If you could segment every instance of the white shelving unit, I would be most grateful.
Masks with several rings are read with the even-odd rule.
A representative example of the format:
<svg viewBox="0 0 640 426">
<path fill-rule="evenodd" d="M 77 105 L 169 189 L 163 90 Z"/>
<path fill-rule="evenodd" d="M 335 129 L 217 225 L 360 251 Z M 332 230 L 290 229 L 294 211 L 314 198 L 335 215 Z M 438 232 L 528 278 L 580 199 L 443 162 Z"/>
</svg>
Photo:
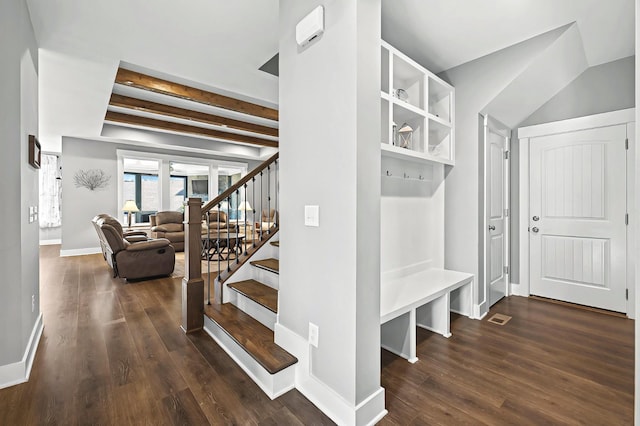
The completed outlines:
<svg viewBox="0 0 640 426">
<path fill-rule="evenodd" d="M 381 41 L 381 147 L 382 155 L 409 160 L 440 163 L 454 165 L 454 88 L 450 85 L 384 41 Z M 413 129 L 412 140 L 408 147 L 402 147 L 397 131 L 407 124 Z M 398 94 L 400 88 L 404 93 Z"/>
</svg>

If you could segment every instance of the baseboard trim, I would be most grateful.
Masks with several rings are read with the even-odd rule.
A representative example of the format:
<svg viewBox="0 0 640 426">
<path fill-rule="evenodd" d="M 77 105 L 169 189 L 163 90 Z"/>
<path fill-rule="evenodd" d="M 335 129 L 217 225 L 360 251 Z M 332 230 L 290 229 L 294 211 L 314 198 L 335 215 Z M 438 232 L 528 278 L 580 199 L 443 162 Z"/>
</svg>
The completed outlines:
<svg viewBox="0 0 640 426">
<path fill-rule="evenodd" d="M 100 247 L 95 247 L 93 248 L 76 249 L 66 250 L 60 250 L 60 257 L 66 257 L 86 255 L 97 254 L 102 253 L 102 252 Z"/>
<path fill-rule="evenodd" d="M 48 245 L 60 245 L 62 241 L 60 240 L 62 239 L 50 239 L 46 240 L 41 240 L 39 241 L 39 245 L 43 246 Z"/>
<path fill-rule="evenodd" d="M 481 320 L 487 315 L 488 311 L 486 307 L 487 306 L 487 302 L 486 301 L 480 304 L 474 304 L 473 307 L 473 317 L 476 319 Z"/>
<path fill-rule="evenodd" d="M 525 289 L 525 286 L 518 283 L 510 283 L 510 291 L 511 289 L 510 295 L 526 297 L 530 296 L 529 295 L 529 293 L 527 289 Z"/>
<path fill-rule="evenodd" d="M 37 349 L 43 330 L 43 316 L 41 312 L 35 323 L 27 346 L 25 352 L 21 361 L 6 365 L 0 366 L 0 389 L 27 382 L 29 379 Z"/>
<path fill-rule="evenodd" d="M 351 426 L 374 425 L 388 413 L 385 407 L 385 390 L 381 387 L 356 406 L 350 403 L 332 389 L 312 375 L 309 369 L 309 345 L 307 340 L 277 322 L 275 328 L 275 339 L 276 343 L 297 357 L 295 386 L 301 393 L 337 424 Z"/>
</svg>

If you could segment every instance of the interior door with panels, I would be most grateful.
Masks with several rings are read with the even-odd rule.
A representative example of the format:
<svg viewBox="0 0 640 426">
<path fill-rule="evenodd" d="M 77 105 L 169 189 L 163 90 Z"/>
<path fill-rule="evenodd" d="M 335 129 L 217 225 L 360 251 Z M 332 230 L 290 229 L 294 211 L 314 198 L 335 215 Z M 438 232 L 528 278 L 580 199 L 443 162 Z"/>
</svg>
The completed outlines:
<svg viewBox="0 0 640 426">
<path fill-rule="evenodd" d="M 487 288 L 489 305 L 491 306 L 504 297 L 508 295 L 508 286 L 509 282 L 508 275 L 508 218 L 507 214 L 509 205 L 508 176 L 509 171 L 508 150 L 509 133 L 508 129 L 497 121 L 487 116 L 485 120 L 485 141 L 486 145 L 485 160 L 485 188 L 486 210 L 485 214 L 487 227 L 485 237 L 485 280 L 488 284 Z"/>
<path fill-rule="evenodd" d="M 625 151 L 626 125 L 618 125 L 534 138 L 530 139 L 530 256 L 531 294 L 626 313 L 626 184 Z"/>
</svg>

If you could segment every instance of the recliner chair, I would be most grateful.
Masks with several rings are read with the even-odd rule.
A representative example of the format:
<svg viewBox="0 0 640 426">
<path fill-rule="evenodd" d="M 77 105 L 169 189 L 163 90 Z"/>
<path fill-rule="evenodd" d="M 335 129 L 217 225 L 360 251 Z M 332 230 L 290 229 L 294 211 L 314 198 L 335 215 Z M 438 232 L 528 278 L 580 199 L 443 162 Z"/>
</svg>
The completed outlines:
<svg viewBox="0 0 640 426">
<path fill-rule="evenodd" d="M 112 268 L 114 277 L 119 277 L 131 280 L 169 275 L 173 272 L 175 265 L 175 251 L 167 239 L 149 239 L 145 236 L 139 235 L 131 235 L 127 238 L 140 241 L 130 242 L 124 235 L 121 224 L 114 217 L 107 215 L 97 215 L 92 221 L 99 237 L 105 259 Z"/>
<path fill-rule="evenodd" d="M 184 222 L 184 216 L 182 212 L 174 211 L 160 211 L 155 214 L 150 216 L 151 230 L 151 236 L 154 238 L 164 238 L 168 239 L 176 251 L 184 251 L 185 241 L 185 234 L 183 222 Z"/>
<path fill-rule="evenodd" d="M 119 227 L 119 229 L 122 233 L 124 239 L 131 243 L 143 241 L 147 241 L 149 239 L 144 231 L 137 231 L 131 230 L 127 231 L 123 231 L 120 223 L 111 216 L 107 214 L 98 214 L 92 219 L 92 223 L 99 237 L 100 244 L 103 256 L 107 261 L 107 243 L 103 233 L 100 230 L 97 225 L 97 221 L 102 218 L 111 218 L 115 220 L 113 224 L 114 226 Z"/>
</svg>

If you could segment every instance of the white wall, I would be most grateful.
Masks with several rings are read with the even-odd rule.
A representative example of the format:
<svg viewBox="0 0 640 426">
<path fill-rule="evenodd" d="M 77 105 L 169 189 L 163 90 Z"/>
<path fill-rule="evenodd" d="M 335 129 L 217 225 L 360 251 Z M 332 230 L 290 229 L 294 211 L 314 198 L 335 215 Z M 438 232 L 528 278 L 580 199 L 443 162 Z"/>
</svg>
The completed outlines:
<svg viewBox="0 0 640 426">
<path fill-rule="evenodd" d="M 640 321 L 636 320 L 635 325 L 635 398 L 634 410 L 635 424 L 640 424 L 640 325 Z M 636 48 L 635 63 L 635 79 L 637 82 L 640 78 L 640 59 L 637 54 L 637 50 L 640 45 L 640 0 L 635 0 L 635 44 Z M 636 226 L 636 263 L 635 265 L 636 289 L 638 288 L 637 282 L 640 275 L 640 263 L 637 259 L 640 259 L 640 226 Z M 635 170 L 636 172 L 635 189 L 640 188 L 640 149 L 636 148 Z M 631 215 L 632 221 L 635 217 L 635 224 L 640 224 L 640 196 L 635 196 L 635 211 Z M 636 118 L 635 129 L 636 141 L 640 136 L 640 108 L 635 108 Z M 635 291 L 635 300 L 636 312 L 640 306 L 640 291 Z M 636 105 L 640 105 L 640 93 L 636 85 L 635 96 L 635 101 Z"/>
<path fill-rule="evenodd" d="M 173 151 L 147 148 L 130 145 L 84 139 L 65 137 L 62 142 L 62 244 L 61 249 L 63 254 L 71 254 L 95 253 L 99 252 L 99 242 L 90 221 L 98 213 L 106 213 L 119 218 L 121 212 L 117 197 L 118 174 L 117 155 L 117 149 L 165 154 L 184 155 Z M 76 188 L 72 178 L 78 169 L 101 169 L 111 176 L 108 186 L 104 189 L 91 191 L 85 188 Z M 231 159 L 203 155 L 185 154 L 192 157 L 225 160 Z M 261 162 L 241 160 L 249 164 L 249 171 Z"/>
<path fill-rule="evenodd" d="M 2 192 L 3 201 L 0 206 L 0 220 L 6 225 L 0 245 L 0 269 L 4 272 L 0 289 L 0 387 L 7 377 L 3 375 L 6 367 L 20 362 L 28 349 L 29 339 L 39 316 L 39 269 L 38 222 L 28 223 L 29 206 L 38 206 L 38 171 L 28 165 L 28 134 L 38 135 L 38 74 L 37 47 L 26 5 L 25 0 L 8 0 L 0 3 L 0 27 L 2 31 L 0 38 L 0 56 L 4 59 L 0 68 L 0 92 L 2 96 L 2 112 L 0 120 L 0 138 L 3 142 L 3 152 L 0 158 L 0 171 L 4 186 Z M 32 296 L 35 296 L 35 309 L 32 313 Z"/>
<path fill-rule="evenodd" d="M 444 165 L 430 165 L 405 161 L 393 158 L 382 157 L 381 207 L 381 251 L 380 268 L 382 273 L 419 265 L 444 268 Z M 421 176 L 425 177 L 424 181 L 415 180 Z M 391 178 L 385 175 L 387 171 L 392 174 Z M 405 172 L 411 179 L 404 179 Z"/>
<path fill-rule="evenodd" d="M 276 342 L 299 357 L 296 387 L 340 424 L 364 424 L 382 414 L 384 398 L 380 383 L 379 276 L 380 248 L 380 125 L 379 73 L 380 55 L 380 2 L 368 0 L 280 0 L 280 186 L 282 226 L 280 232 L 280 265 L 279 318 L 276 327 Z M 325 7 L 325 34 L 307 48 L 298 48 L 295 41 L 295 24 L 320 3 Z M 320 228 L 304 226 L 304 205 L 318 205 L 320 209 Z M 309 321 L 319 326 L 319 347 L 309 347 L 306 343 Z"/>
</svg>

